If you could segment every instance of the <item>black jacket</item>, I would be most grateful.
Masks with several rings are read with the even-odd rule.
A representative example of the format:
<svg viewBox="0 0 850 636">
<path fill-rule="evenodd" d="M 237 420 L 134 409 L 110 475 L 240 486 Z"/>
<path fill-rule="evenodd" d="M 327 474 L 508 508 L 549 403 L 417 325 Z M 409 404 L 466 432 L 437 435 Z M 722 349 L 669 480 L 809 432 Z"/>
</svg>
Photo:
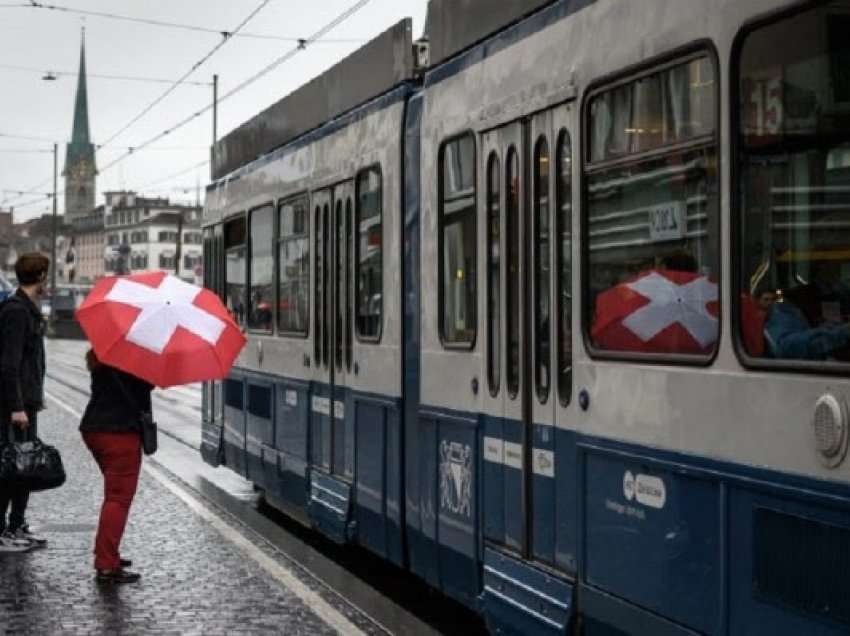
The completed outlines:
<svg viewBox="0 0 850 636">
<path fill-rule="evenodd" d="M 139 419 L 143 412 L 151 413 L 151 392 L 154 387 L 145 381 L 108 365 L 101 364 L 92 371 L 91 396 L 80 425 L 80 432 L 129 432 L 140 431 Z"/>
<path fill-rule="evenodd" d="M 0 308 L 0 399 L 4 411 L 13 412 L 27 410 L 37 410 L 43 408 L 44 402 L 43 390 L 45 370 L 44 335 L 45 325 L 40 308 L 19 288 L 15 294 L 9 297 Z"/>
</svg>

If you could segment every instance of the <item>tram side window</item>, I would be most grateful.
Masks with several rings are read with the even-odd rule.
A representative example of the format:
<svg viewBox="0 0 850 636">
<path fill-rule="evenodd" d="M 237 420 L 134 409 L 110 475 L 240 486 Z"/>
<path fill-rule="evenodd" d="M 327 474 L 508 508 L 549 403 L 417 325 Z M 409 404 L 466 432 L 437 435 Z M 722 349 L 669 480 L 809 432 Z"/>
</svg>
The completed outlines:
<svg viewBox="0 0 850 636">
<path fill-rule="evenodd" d="M 740 340 L 751 357 L 781 360 L 850 363 L 850 73 L 850 0 L 828 2 L 750 32 L 743 41 L 739 66 L 739 189 L 741 205 L 738 229 L 741 238 L 738 276 Z"/>
<path fill-rule="evenodd" d="M 279 209 L 278 274 L 279 297 L 278 302 L 278 329 L 281 334 L 306 335 L 308 330 L 309 316 L 310 278 L 309 261 L 310 257 L 309 234 L 309 200 L 305 195 L 281 203 Z"/>
<path fill-rule="evenodd" d="M 545 135 L 539 138 L 535 147 L 534 162 L 534 230 L 535 234 L 534 249 L 534 293 L 535 297 L 534 318 L 535 332 L 534 336 L 535 348 L 535 385 L 538 398 L 543 404 L 548 398 L 550 387 L 551 328 L 550 317 L 550 226 L 549 217 L 550 185 L 549 173 L 550 169 L 549 146 Z"/>
<path fill-rule="evenodd" d="M 362 339 L 375 341 L 379 339 L 381 330 L 383 302 L 382 294 L 383 288 L 382 177 L 378 166 L 360 171 L 356 183 L 356 223 L 357 231 L 356 250 L 356 291 L 355 303 L 357 335 Z"/>
<path fill-rule="evenodd" d="M 252 211 L 249 218 L 250 226 L 250 297 L 249 302 L 248 329 L 264 332 L 271 332 L 273 328 L 274 290 L 273 283 L 274 258 L 273 254 L 274 244 L 273 221 L 274 212 L 272 204 Z"/>
<path fill-rule="evenodd" d="M 498 394 L 500 384 L 501 356 L 501 241 L 500 221 L 501 213 L 500 163 L 498 154 L 494 151 L 488 160 L 487 175 L 488 261 L 487 275 L 488 309 L 488 334 L 487 338 L 488 356 L 488 380 L 490 392 L 494 396 Z"/>
<path fill-rule="evenodd" d="M 585 280 L 590 339 L 596 350 L 636 354 L 666 354 L 708 357 L 717 348 L 719 332 L 719 193 L 716 121 L 717 86 L 713 61 L 706 54 L 697 54 L 688 59 L 645 74 L 633 80 L 596 93 L 589 101 L 586 124 L 590 141 L 585 194 L 587 215 L 585 242 L 588 266 Z"/>
<path fill-rule="evenodd" d="M 225 223 L 224 234 L 225 264 L 225 297 L 227 307 L 240 326 L 245 324 L 246 304 L 246 223 L 244 215 Z"/>
<path fill-rule="evenodd" d="M 440 333 L 445 344 L 470 346 L 474 343 L 476 332 L 476 219 L 475 165 L 475 143 L 473 135 L 469 133 L 444 143 L 439 152 L 440 177 L 439 194 L 440 246 L 439 264 L 440 272 Z"/>
<path fill-rule="evenodd" d="M 570 136 L 567 130 L 562 130 L 559 137 L 556 160 L 556 236 L 558 307 L 558 355 L 557 359 L 558 371 L 558 392 L 561 403 L 566 406 L 570 402 L 572 383 L 572 206 L 572 149 Z"/>
</svg>

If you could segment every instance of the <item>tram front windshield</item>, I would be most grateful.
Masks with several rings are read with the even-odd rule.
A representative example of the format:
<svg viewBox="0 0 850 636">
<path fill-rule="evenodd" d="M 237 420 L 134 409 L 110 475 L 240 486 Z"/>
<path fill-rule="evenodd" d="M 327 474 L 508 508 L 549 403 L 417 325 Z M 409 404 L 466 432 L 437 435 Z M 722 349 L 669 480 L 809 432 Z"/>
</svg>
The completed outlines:
<svg viewBox="0 0 850 636">
<path fill-rule="evenodd" d="M 833 362 L 850 362 L 850 36 L 850 0 L 827 3 L 751 32 L 745 39 L 741 50 L 739 88 L 740 103 L 739 150 L 740 226 L 740 336 L 749 355 L 757 358 Z"/>
</svg>

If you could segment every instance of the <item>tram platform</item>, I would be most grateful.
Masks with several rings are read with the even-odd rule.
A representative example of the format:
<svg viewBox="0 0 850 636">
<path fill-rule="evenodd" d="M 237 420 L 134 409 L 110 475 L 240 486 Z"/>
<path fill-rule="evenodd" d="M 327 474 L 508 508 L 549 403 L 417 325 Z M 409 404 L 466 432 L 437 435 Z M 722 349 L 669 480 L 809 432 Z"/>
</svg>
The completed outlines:
<svg viewBox="0 0 850 636">
<path fill-rule="evenodd" d="M 86 399 L 54 381 L 48 383 L 48 408 L 40 416 L 39 431 L 43 440 L 61 449 L 69 480 L 58 490 L 32 495 L 28 515 L 31 526 L 50 540 L 47 549 L 0 556 L 0 634 L 247 634 L 284 633 L 288 634 L 373 633 L 383 631 L 297 567 L 223 509 L 215 505 L 170 469 L 198 460 L 190 447 L 168 435 L 161 435 L 161 448 L 154 461 L 146 458 L 121 553 L 134 561 L 133 569 L 142 572 L 141 582 L 122 586 L 95 582 L 92 550 L 103 485 L 98 469 L 82 442 L 76 426 Z"/>
</svg>

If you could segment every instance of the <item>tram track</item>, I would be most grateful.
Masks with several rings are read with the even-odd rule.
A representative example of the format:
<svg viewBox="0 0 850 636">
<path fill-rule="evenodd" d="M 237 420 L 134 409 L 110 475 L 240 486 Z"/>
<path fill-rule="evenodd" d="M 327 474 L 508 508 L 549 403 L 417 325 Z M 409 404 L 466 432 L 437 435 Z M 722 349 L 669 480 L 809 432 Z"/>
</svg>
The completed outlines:
<svg viewBox="0 0 850 636">
<path fill-rule="evenodd" d="M 155 392 L 155 410 L 162 434 L 168 438 L 154 462 L 173 481 L 188 488 L 194 495 L 237 521 L 310 577 L 371 621 L 380 632 L 404 634 L 462 633 L 466 636 L 484 635 L 486 631 L 479 617 L 464 607 L 448 599 L 408 572 L 398 568 L 359 548 L 339 546 L 268 504 L 264 500 L 235 494 L 203 475 L 184 475 L 186 464 L 201 463 L 197 445 L 190 443 L 184 435 L 174 433 L 171 427 L 187 425 L 183 420 L 193 411 L 182 400 L 200 400 L 200 392 L 189 389 L 173 393 L 172 400 L 163 401 L 161 392 Z M 50 344 L 47 379 L 51 401 L 63 403 L 67 412 L 82 412 L 88 398 L 88 373 L 79 358 L 65 349 L 73 343 L 55 341 Z M 200 413 L 194 412 L 194 426 L 199 429 Z M 169 448 L 170 439 L 180 443 L 176 451 Z"/>
</svg>

